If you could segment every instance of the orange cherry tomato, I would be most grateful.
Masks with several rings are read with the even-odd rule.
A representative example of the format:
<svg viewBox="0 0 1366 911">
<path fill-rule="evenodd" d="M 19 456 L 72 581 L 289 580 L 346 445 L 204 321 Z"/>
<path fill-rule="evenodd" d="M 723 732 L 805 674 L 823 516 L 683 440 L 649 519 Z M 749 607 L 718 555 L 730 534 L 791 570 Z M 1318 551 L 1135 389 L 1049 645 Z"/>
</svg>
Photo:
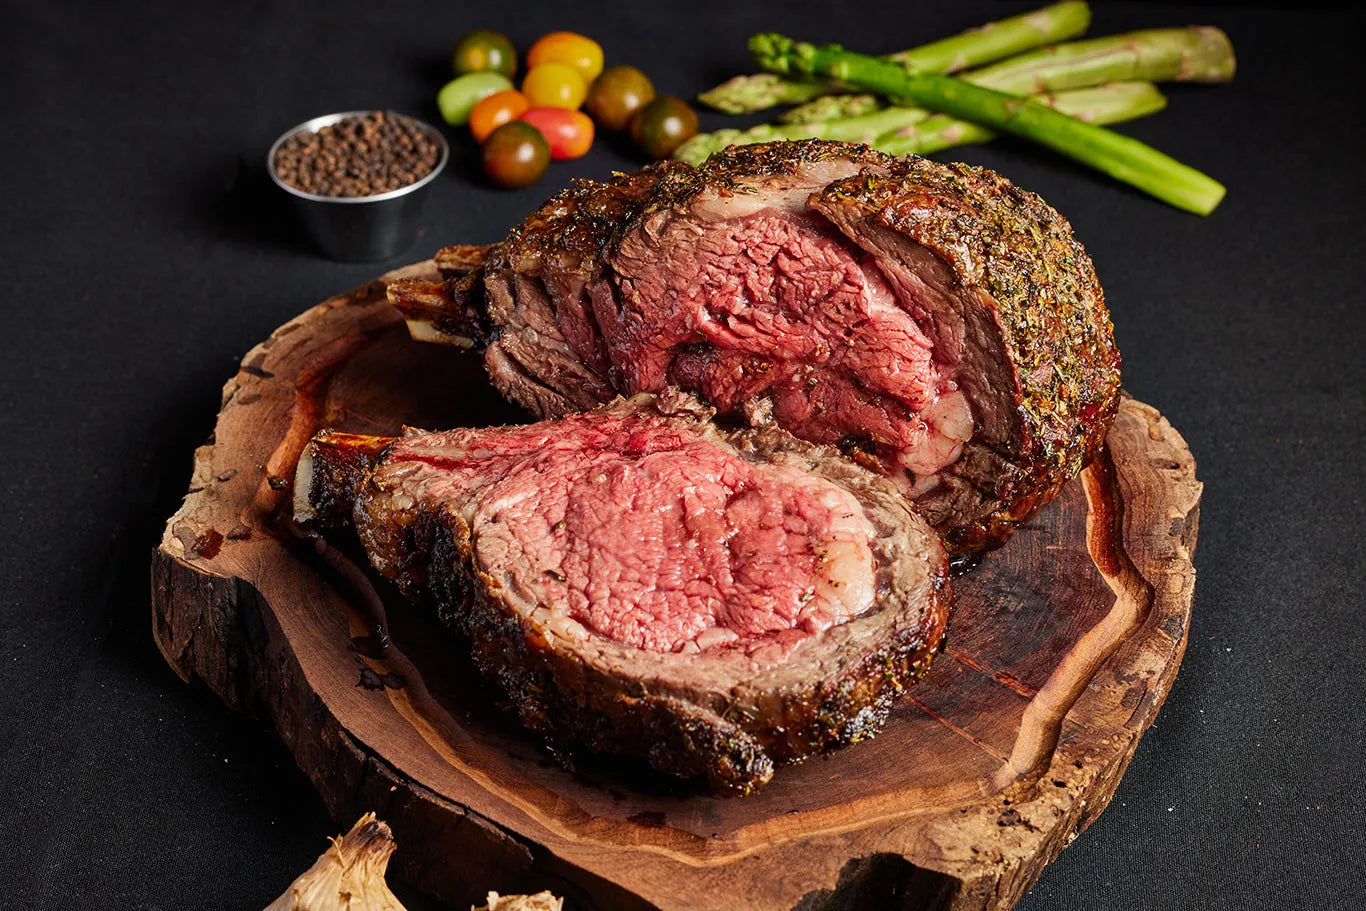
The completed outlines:
<svg viewBox="0 0 1366 911">
<path fill-rule="evenodd" d="M 522 84 L 522 91 L 528 98 L 532 107 L 553 107 L 576 110 L 583 102 L 587 92 L 587 83 L 577 69 L 568 64 L 553 61 L 539 64 L 530 68 Z"/>
<path fill-rule="evenodd" d="M 498 127 L 516 119 L 530 108 L 530 103 L 526 96 L 517 90 L 509 89 L 492 94 L 478 102 L 471 111 L 469 117 L 469 126 L 474 139 L 481 144 Z"/>
<path fill-rule="evenodd" d="M 544 35 L 527 51 L 526 62 L 528 69 L 547 62 L 558 62 L 570 65 L 579 71 L 586 84 L 590 83 L 602 72 L 604 59 L 602 48 L 598 43 L 580 34 L 566 31 L 558 31 Z"/>
<path fill-rule="evenodd" d="M 531 108 L 518 118 L 535 127 L 545 138 L 550 148 L 551 157 L 556 160 L 575 159 L 585 154 L 592 145 L 594 137 L 594 124 L 590 117 L 581 112 L 552 107 Z"/>
</svg>

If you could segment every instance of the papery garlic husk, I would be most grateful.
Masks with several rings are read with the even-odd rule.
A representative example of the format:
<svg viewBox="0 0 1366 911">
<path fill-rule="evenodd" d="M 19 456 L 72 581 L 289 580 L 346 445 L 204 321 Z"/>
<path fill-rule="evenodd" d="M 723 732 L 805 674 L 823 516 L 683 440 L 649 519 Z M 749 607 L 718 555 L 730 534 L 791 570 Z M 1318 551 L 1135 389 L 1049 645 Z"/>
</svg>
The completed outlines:
<svg viewBox="0 0 1366 911">
<path fill-rule="evenodd" d="M 388 862 L 396 847 L 390 828 L 372 812 L 364 815 L 344 837 L 330 839 L 332 846 L 274 902 L 265 911 L 407 911 L 389 889 L 384 877 Z"/>
<path fill-rule="evenodd" d="M 488 892 L 486 905 L 479 908 L 472 908 L 471 911 L 562 911 L 564 900 L 555 896 L 548 890 L 532 895 L 523 895 L 501 896 L 496 892 Z"/>
</svg>

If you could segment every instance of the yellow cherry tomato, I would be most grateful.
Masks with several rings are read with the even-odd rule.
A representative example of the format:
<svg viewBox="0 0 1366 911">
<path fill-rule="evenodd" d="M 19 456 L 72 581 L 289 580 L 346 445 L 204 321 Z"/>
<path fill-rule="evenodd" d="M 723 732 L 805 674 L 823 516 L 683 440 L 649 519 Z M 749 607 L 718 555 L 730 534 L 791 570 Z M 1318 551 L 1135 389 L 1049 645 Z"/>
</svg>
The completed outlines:
<svg viewBox="0 0 1366 911">
<path fill-rule="evenodd" d="M 516 119 L 530 108 L 530 104 L 525 95 L 513 89 L 509 89 L 487 96 L 476 104 L 469 114 L 469 124 L 471 132 L 476 142 L 482 143 L 499 126 Z"/>
<path fill-rule="evenodd" d="M 531 107 L 555 107 L 575 110 L 583 103 L 587 90 L 587 84 L 578 70 L 568 64 L 557 62 L 547 62 L 531 67 L 522 84 L 522 91 L 529 100 Z"/>
<path fill-rule="evenodd" d="M 529 69 L 547 62 L 557 62 L 571 65 L 580 72 L 585 84 L 591 83 L 603 70 L 603 50 L 598 43 L 582 35 L 566 31 L 557 31 L 545 35 L 536 42 L 527 53 L 526 64 Z"/>
</svg>

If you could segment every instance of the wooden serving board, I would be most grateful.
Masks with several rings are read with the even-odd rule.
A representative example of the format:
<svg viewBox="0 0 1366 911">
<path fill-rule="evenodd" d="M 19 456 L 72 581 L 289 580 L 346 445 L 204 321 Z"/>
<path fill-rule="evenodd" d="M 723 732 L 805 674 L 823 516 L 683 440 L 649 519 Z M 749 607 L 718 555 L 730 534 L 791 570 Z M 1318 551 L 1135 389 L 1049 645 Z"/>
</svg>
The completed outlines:
<svg viewBox="0 0 1366 911">
<path fill-rule="evenodd" d="M 168 662 L 186 679 L 199 678 L 230 706 L 269 717 L 341 825 L 372 809 L 392 825 L 399 847 L 394 867 L 408 881 L 460 907 L 487 892 L 558 891 L 576 909 L 1010 908 L 1065 845 L 1101 813 L 1174 680 L 1185 646 L 1194 582 L 1192 562 L 1200 493 L 1192 458 L 1179 434 L 1151 407 L 1125 399 L 1102 457 L 1007 544 L 957 580 L 948 644 L 927 678 L 911 689 L 877 739 L 779 771 L 762 793 L 750 798 L 715 797 L 593 763 L 567 772 L 503 715 L 434 619 L 385 592 L 394 647 L 384 658 L 365 657 L 366 616 L 353 592 L 279 529 L 300 448 L 319 427 L 392 434 L 402 423 L 433 428 L 524 420 L 488 386 L 477 356 L 413 342 L 385 300 L 383 279 L 318 305 L 280 328 L 250 352 L 224 392 L 214 438 L 196 453 L 192 485 L 180 511 L 170 519 L 152 565 L 154 635 Z M 435 274 L 428 262 L 385 277 Z"/>
</svg>

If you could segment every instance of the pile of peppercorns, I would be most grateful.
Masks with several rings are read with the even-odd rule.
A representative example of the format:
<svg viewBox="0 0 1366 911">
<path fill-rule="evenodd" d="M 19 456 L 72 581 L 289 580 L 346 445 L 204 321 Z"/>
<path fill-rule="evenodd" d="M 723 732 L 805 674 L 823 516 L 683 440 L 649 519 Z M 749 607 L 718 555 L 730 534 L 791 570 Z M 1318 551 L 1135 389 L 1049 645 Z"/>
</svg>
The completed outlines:
<svg viewBox="0 0 1366 911">
<path fill-rule="evenodd" d="M 287 138 L 277 150 L 273 164 L 277 178 L 288 186 L 314 195 L 334 197 L 363 197 L 383 194 L 412 184 L 431 173 L 440 159 L 440 145 L 419 123 L 392 112 L 378 111 L 362 116 L 349 117 L 313 132 L 299 132 Z"/>
</svg>

